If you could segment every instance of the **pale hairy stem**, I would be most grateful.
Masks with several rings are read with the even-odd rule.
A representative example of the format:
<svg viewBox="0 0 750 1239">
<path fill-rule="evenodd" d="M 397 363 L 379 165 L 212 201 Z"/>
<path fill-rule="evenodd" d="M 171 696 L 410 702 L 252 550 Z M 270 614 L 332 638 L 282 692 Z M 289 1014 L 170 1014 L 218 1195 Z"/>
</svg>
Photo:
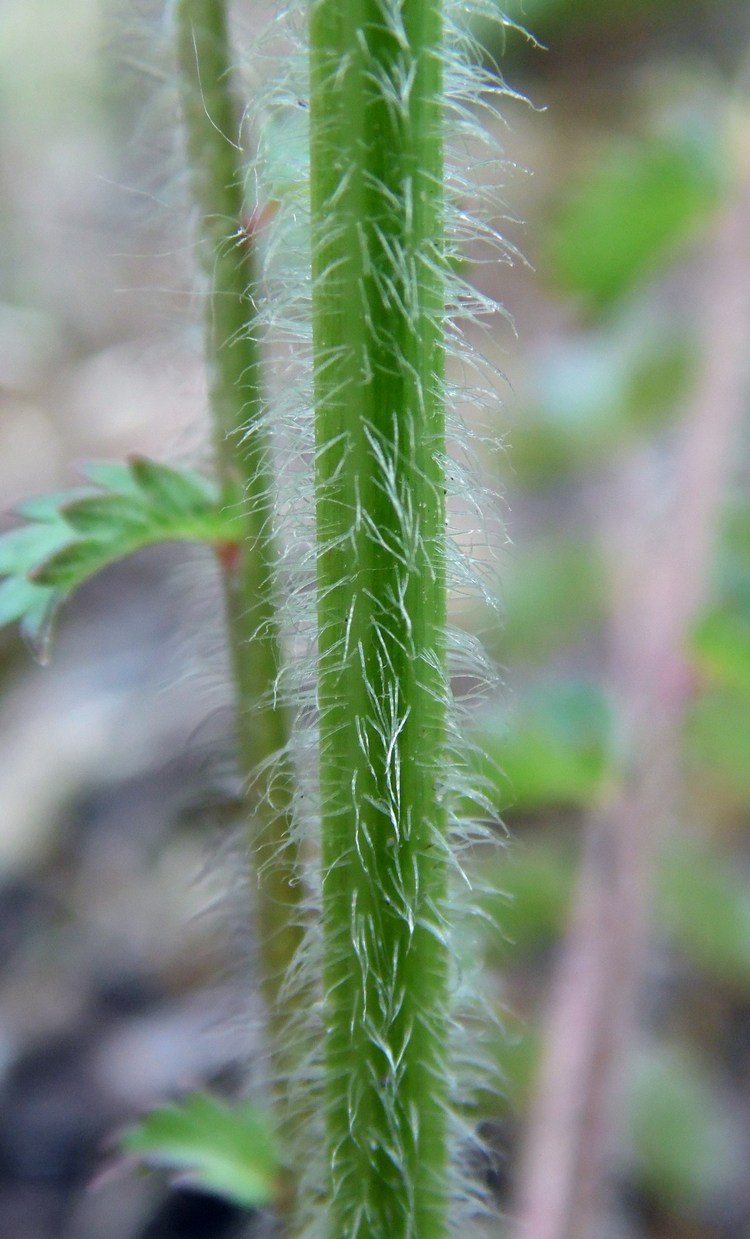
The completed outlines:
<svg viewBox="0 0 750 1239">
<path fill-rule="evenodd" d="M 624 756 L 618 783 L 589 822 L 569 932 L 561 954 L 550 997 L 541 1069 L 528 1124 L 519 1175 L 517 1233 L 524 1239 L 600 1239 L 606 1232 L 607 1196 L 618 1145 L 625 1071 L 635 1035 L 639 987 L 645 967 L 654 872 L 660 845 L 677 809 L 679 726 L 691 683 L 685 653 L 687 636 L 704 596 L 713 544 L 733 443 L 746 407 L 750 329 L 750 177 L 745 173 L 729 205 L 720 213 L 706 257 L 702 304 L 704 329 L 699 379 L 681 428 L 667 505 L 656 477 L 644 485 L 642 463 L 622 481 L 623 506 L 630 544 L 617 547 L 619 574 L 610 629 L 610 679 L 619 714 Z"/>
<path fill-rule="evenodd" d="M 239 145 L 239 110 L 232 87 L 232 65 L 224 0 L 178 0 L 175 9 L 179 79 L 191 188 L 198 215 L 197 244 L 199 261 L 207 281 L 205 351 L 216 466 L 223 504 L 242 515 L 242 532 L 237 544 L 225 548 L 222 558 L 225 605 L 235 697 L 237 754 L 249 827 L 249 852 L 259 964 L 267 1009 L 267 1044 L 272 1079 L 277 1081 L 277 1115 L 283 1135 L 287 1091 L 284 1081 L 291 1069 L 289 1023 L 294 1013 L 282 991 L 283 980 L 300 941 L 297 855 L 291 836 L 293 777 L 287 752 L 289 729 L 287 714 L 275 695 L 282 656 L 276 605 L 271 448 L 263 421 L 262 358 L 255 320 L 257 285 L 254 220 L 247 217 L 244 196 L 244 157 Z"/>
</svg>

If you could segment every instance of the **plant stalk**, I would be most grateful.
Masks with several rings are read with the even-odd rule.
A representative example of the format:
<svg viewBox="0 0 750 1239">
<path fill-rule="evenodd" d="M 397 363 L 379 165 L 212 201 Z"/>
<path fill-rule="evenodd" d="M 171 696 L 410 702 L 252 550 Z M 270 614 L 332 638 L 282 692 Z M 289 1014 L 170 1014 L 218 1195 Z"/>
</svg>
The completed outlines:
<svg viewBox="0 0 750 1239">
<path fill-rule="evenodd" d="M 198 252 L 209 289 L 206 302 L 205 347 L 215 460 L 223 505 L 242 512 L 242 537 L 221 555 L 231 666 L 235 689 L 237 754 L 250 824 L 249 851 L 256 884 L 255 901 L 259 960 L 268 1014 L 267 1040 L 273 1078 L 279 1081 L 282 1101 L 288 1068 L 288 1022 L 292 1014 L 280 987 L 300 940 L 296 850 L 290 835 L 293 783 L 287 750 L 290 723 L 275 694 L 282 654 L 276 607 L 271 451 L 264 423 L 261 347 L 255 327 L 255 301 L 258 291 L 255 231 L 245 212 L 243 155 L 238 143 L 240 114 L 231 85 L 231 57 L 224 0 L 176 0 L 178 68 L 187 151 L 193 195 L 198 213 Z"/>
<path fill-rule="evenodd" d="M 444 810 L 441 804 L 447 698 L 445 655 L 443 324 L 444 315 L 441 0 L 313 0 L 310 11 L 311 77 L 311 178 L 316 430 L 316 485 L 322 834 L 327 1154 L 329 1167 L 328 1231 L 332 1238 L 437 1239 L 447 1233 L 447 1012 L 448 956 L 444 925 L 447 877 Z"/>
</svg>

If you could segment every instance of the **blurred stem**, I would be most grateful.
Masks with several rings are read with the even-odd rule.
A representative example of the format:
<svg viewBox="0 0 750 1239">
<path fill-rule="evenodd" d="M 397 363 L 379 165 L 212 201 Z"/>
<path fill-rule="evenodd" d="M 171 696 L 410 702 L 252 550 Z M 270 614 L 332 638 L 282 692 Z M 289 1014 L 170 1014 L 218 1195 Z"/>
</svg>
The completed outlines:
<svg viewBox="0 0 750 1239">
<path fill-rule="evenodd" d="M 300 939 L 296 851 L 290 837 L 293 780 L 287 753 L 288 719 L 275 694 L 281 662 L 281 643 L 276 608 L 271 449 L 264 423 L 260 344 L 255 330 L 256 242 L 252 222 L 245 219 L 243 156 L 238 144 L 240 113 L 232 90 L 230 52 L 224 0 L 177 0 L 176 11 L 179 80 L 192 192 L 198 212 L 198 254 L 209 288 L 206 304 L 205 349 L 215 457 L 223 505 L 242 512 L 244 528 L 238 545 L 225 548 L 222 559 L 231 666 L 235 686 L 237 751 L 250 825 L 249 852 L 256 882 L 256 923 L 262 979 L 268 1011 L 268 1042 L 272 1071 L 283 1100 L 289 1041 L 287 1025 L 292 1013 L 280 987 Z"/>
<path fill-rule="evenodd" d="M 446 698 L 442 369 L 443 365 L 442 24 L 441 0 L 313 0 L 310 10 L 313 287 L 317 469 L 319 675 L 327 1135 L 329 1174 L 328 1232 L 332 1239 L 438 1239 L 445 1234 L 447 1205 L 447 948 L 443 928 L 446 876 L 444 814 L 437 789 L 443 777 Z"/>
<path fill-rule="evenodd" d="M 610 673 L 625 756 L 616 790 L 590 821 L 570 928 L 553 983 L 541 1069 L 526 1136 L 519 1179 L 518 1235 L 526 1239 L 598 1239 L 605 1233 L 607 1195 L 617 1149 L 626 1069 L 635 1033 L 639 985 L 645 968 L 655 863 L 663 836 L 677 809 L 680 719 L 692 684 L 684 646 L 706 589 L 714 533 L 725 485 L 732 444 L 746 408 L 748 328 L 750 324 L 750 233 L 750 153 L 746 119 L 738 165 L 742 171 L 732 199 L 719 215 L 706 256 L 701 305 L 704 327 L 701 373 L 682 425 L 671 483 L 672 500 L 665 513 L 663 463 L 649 477 L 640 458 L 621 480 L 622 496 L 607 498 L 612 510 L 627 515 L 629 540 L 617 548 L 618 583 L 610 628 Z"/>
</svg>

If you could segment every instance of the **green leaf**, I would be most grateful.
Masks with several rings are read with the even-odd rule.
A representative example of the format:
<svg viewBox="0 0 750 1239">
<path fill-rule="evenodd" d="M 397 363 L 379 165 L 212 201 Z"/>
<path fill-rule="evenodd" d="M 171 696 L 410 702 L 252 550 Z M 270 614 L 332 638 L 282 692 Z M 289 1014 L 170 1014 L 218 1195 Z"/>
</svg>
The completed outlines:
<svg viewBox="0 0 750 1239">
<path fill-rule="evenodd" d="M 228 512 L 221 507 L 217 490 L 210 481 L 192 470 L 179 470 L 135 456 L 128 465 L 102 462 L 87 466 L 85 472 L 93 485 L 26 501 L 20 510 L 28 522 L 0 537 L 0 577 L 7 577 L 0 594 L 0 624 L 20 621 L 24 633 L 42 654 L 46 650 L 52 618 L 71 591 L 105 566 L 148 545 L 167 540 L 193 540 L 219 544 L 237 541 L 241 516 L 239 509 Z"/>
<path fill-rule="evenodd" d="M 515 663 L 528 657 L 537 664 L 565 646 L 590 635 L 602 621 L 605 605 L 605 578 L 603 568 L 595 547 L 568 538 L 554 538 L 534 547 L 522 548 L 518 565 L 510 565 L 505 587 L 505 617 L 500 646 L 503 658 Z"/>
<path fill-rule="evenodd" d="M 177 1170 L 182 1181 L 223 1197 L 243 1207 L 256 1207 L 271 1203 L 276 1195 L 279 1158 L 269 1119 L 265 1112 L 249 1101 L 233 1105 L 204 1093 L 195 1093 L 177 1103 L 155 1110 L 122 1136 L 121 1149 L 148 1163 Z"/>
<path fill-rule="evenodd" d="M 480 875 L 486 885 L 494 889 L 480 896 L 481 904 L 490 924 L 498 927 L 489 931 L 484 944 L 485 951 L 492 961 L 507 964 L 530 952 L 550 945 L 563 931 L 575 874 L 574 859 L 570 851 L 556 842 L 538 840 L 526 845 L 522 842 L 515 843 L 512 855 L 504 859 L 496 875 L 486 873 L 486 866 Z"/>
<path fill-rule="evenodd" d="M 17 621 L 29 612 L 36 610 L 41 603 L 45 603 L 48 598 L 50 591 L 33 583 L 23 576 L 12 576 L 0 582 L 0 627 Z"/>
<path fill-rule="evenodd" d="M 474 737 L 486 756 L 479 764 L 481 774 L 494 780 L 501 808 L 529 809 L 550 806 L 586 807 L 594 803 L 602 791 L 609 767 L 607 755 L 609 713 L 605 700 L 595 688 L 582 682 L 571 681 L 556 684 L 529 694 L 510 717 L 502 714 L 485 721 Z"/>
<path fill-rule="evenodd" d="M 103 494 L 81 499 L 62 505 L 61 512 L 65 520 L 76 534 L 102 541 L 121 540 L 125 535 L 135 536 L 148 529 L 150 512 L 136 499 L 117 494 Z"/>
<path fill-rule="evenodd" d="M 180 470 L 152 461 L 144 457 L 132 456 L 129 463 L 132 475 L 143 493 L 157 509 L 177 515 L 199 514 L 205 510 L 207 504 L 214 506 L 216 502 L 215 491 L 206 478 L 193 470 Z"/>
<path fill-rule="evenodd" d="M 696 667 L 709 682 L 715 685 L 750 693 L 750 619 L 733 609 L 726 608 L 716 610 L 705 616 L 693 633 L 692 652 Z"/>
<path fill-rule="evenodd" d="M 80 584 L 116 557 L 110 553 L 111 548 L 98 539 L 91 538 L 72 541 L 32 568 L 28 574 L 31 581 L 40 586 L 67 591 Z"/>
<path fill-rule="evenodd" d="M 670 260 L 680 246 L 710 214 L 719 199 L 720 183 L 714 143 L 676 136 L 616 142 L 588 172 L 555 218 L 548 247 L 548 268 L 563 291 L 579 296 L 592 311 L 601 311 L 618 301 L 639 282 Z"/>
<path fill-rule="evenodd" d="M 131 468 L 126 463 L 97 461 L 87 463 L 83 468 L 83 474 L 102 490 L 116 493 L 137 495 L 139 488 Z"/>
<path fill-rule="evenodd" d="M 636 1177 L 658 1198 L 671 1204 L 691 1209 L 711 1198 L 716 1199 L 732 1188 L 744 1172 L 741 1155 L 742 1139 L 736 1124 L 721 1104 L 719 1082 L 713 1080 L 698 1058 L 682 1047 L 663 1045 L 640 1051 L 632 1067 L 630 1089 L 630 1115 L 631 1135 L 636 1157 Z"/>
<path fill-rule="evenodd" d="M 686 753 L 690 764 L 704 786 L 708 775 L 717 782 L 716 792 L 734 799 L 743 806 L 750 806 L 750 762 L 748 758 L 748 736 L 750 732 L 750 701 L 746 692 L 717 686 L 696 696 L 689 704 L 685 721 Z"/>
<path fill-rule="evenodd" d="M 0 537 L 0 576 L 24 575 L 31 565 L 46 557 L 70 540 L 70 531 L 61 520 L 55 523 L 47 522 L 38 524 L 24 525 L 12 530 Z"/>
<path fill-rule="evenodd" d="M 52 492 L 48 494 L 27 499 L 16 505 L 15 510 L 16 514 L 28 521 L 43 522 L 60 522 L 60 509 L 63 505 L 72 503 L 91 494 L 91 488 L 79 487 L 63 491 Z"/>
<path fill-rule="evenodd" d="M 665 928 L 696 965 L 728 982 L 740 983 L 745 989 L 750 983 L 750 887 L 747 874 L 703 848 L 683 839 L 665 858 L 660 871 L 660 886 L 659 914 Z"/>
</svg>

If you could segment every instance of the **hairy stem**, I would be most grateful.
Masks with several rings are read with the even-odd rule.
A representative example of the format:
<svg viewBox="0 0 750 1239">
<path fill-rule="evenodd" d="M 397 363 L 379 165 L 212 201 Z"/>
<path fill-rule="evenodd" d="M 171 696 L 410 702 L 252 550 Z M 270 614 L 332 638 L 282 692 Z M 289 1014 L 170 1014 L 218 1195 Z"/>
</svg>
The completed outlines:
<svg viewBox="0 0 750 1239">
<path fill-rule="evenodd" d="M 243 514 L 243 532 L 237 546 L 227 547 L 223 565 L 225 603 L 237 713 L 236 739 L 240 772 L 247 788 L 251 860 L 256 880 L 256 925 L 263 982 L 268 1010 L 268 1040 L 273 1076 L 283 1079 L 286 1073 L 287 1025 L 291 1014 L 281 993 L 281 983 L 300 939 L 295 848 L 289 838 L 293 783 L 286 753 L 289 721 L 274 696 L 281 658 L 274 581 L 275 548 L 272 526 L 272 465 L 270 447 L 264 427 L 260 345 L 254 327 L 257 282 L 253 223 L 245 218 L 242 151 L 238 148 L 239 112 L 231 87 L 230 56 L 224 0 L 179 0 L 176 7 L 178 63 L 187 150 L 194 199 L 199 213 L 198 244 L 201 265 L 209 283 L 206 312 L 205 345 L 216 464 L 223 504 Z"/>
<path fill-rule="evenodd" d="M 311 7 L 311 171 L 316 428 L 319 658 L 327 1139 L 330 1171 L 328 1226 L 332 1238 L 437 1239 L 446 1227 L 447 955 L 444 927 L 446 874 L 444 814 L 440 801 L 446 711 L 442 355 L 443 303 L 441 0 L 313 0 Z"/>
</svg>

